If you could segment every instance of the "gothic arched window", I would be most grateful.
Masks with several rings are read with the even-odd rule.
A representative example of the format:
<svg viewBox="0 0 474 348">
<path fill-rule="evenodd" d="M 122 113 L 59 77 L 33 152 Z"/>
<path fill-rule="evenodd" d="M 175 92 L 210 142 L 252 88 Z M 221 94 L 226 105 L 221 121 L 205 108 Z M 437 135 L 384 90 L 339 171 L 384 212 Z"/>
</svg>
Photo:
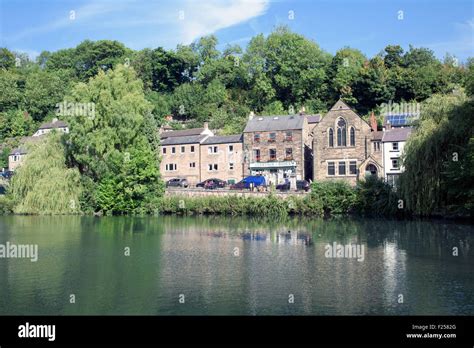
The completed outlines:
<svg viewBox="0 0 474 348">
<path fill-rule="evenodd" d="M 343 118 L 339 118 L 337 124 L 337 146 L 347 146 L 346 137 L 346 122 Z"/>
<path fill-rule="evenodd" d="M 351 127 L 350 130 L 350 146 L 355 146 L 355 131 L 354 127 Z"/>
<path fill-rule="evenodd" d="M 334 138 L 333 130 L 334 129 L 330 128 L 328 134 L 328 143 L 329 147 L 333 147 L 334 145 L 334 141 L 333 137 Z"/>
</svg>

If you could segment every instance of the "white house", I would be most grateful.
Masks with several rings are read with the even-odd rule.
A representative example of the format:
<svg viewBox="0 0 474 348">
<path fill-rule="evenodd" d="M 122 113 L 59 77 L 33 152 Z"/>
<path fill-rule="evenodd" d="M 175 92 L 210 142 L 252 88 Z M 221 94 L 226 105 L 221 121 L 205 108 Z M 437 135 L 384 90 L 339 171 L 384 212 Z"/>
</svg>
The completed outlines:
<svg viewBox="0 0 474 348">
<path fill-rule="evenodd" d="M 382 141 L 383 155 L 383 159 L 384 177 L 387 182 L 393 186 L 397 185 L 398 178 L 404 169 L 401 163 L 401 157 L 407 140 L 411 133 L 412 128 L 408 127 L 403 128 L 392 128 L 386 129 L 383 133 Z"/>
<path fill-rule="evenodd" d="M 48 133 L 55 129 L 60 132 L 68 133 L 69 129 L 66 123 L 57 119 L 58 118 L 55 118 L 50 122 L 42 124 L 39 128 L 33 135 L 34 136 L 40 136 Z"/>
</svg>

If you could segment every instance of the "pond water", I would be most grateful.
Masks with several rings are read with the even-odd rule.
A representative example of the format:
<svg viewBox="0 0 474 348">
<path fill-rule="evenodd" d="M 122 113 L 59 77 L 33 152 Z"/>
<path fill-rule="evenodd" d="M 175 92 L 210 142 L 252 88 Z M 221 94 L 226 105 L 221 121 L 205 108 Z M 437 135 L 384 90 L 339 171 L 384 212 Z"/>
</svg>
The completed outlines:
<svg viewBox="0 0 474 348">
<path fill-rule="evenodd" d="M 474 225 L 431 221 L 402 221 L 346 218 L 326 220 L 318 219 L 292 219 L 280 221 L 268 221 L 248 218 L 159 216 L 155 217 L 64 217 L 0 216 L 0 246 L 38 245 L 38 259 L 0 257 L 0 315 L 107 315 L 130 314 L 159 315 L 474 315 Z"/>
</svg>

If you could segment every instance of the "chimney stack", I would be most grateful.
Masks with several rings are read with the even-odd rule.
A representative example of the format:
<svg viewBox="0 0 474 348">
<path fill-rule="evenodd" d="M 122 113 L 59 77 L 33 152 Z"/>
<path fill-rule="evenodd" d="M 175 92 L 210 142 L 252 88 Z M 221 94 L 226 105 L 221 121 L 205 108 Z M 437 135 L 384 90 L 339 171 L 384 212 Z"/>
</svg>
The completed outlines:
<svg viewBox="0 0 474 348">
<path fill-rule="evenodd" d="M 370 116 L 370 125 L 373 131 L 377 131 L 378 130 L 376 118 L 375 117 L 374 112 L 372 112 Z"/>
<path fill-rule="evenodd" d="M 252 120 L 253 119 L 255 115 L 253 111 L 251 111 L 249 115 L 249 120 Z"/>
<path fill-rule="evenodd" d="M 306 110 L 305 111 L 305 106 L 302 106 L 299 111 L 300 115 L 304 115 Z"/>
<path fill-rule="evenodd" d="M 208 128 L 208 122 L 204 122 L 203 126 L 206 131 Z"/>
</svg>

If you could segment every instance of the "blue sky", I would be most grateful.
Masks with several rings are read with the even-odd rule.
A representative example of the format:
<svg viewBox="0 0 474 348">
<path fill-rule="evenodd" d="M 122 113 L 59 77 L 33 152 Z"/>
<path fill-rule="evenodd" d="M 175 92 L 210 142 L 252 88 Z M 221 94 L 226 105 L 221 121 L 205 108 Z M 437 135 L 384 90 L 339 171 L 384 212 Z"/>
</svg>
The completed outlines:
<svg viewBox="0 0 474 348">
<path fill-rule="evenodd" d="M 0 0 L 0 46 L 27 53 L 33 56 L 44 50 L 52 51 L 75 46 L 83 40 L 115 39 L 134 49 L 161 46 L 170 49 L 180 43 L 187 44 L 204 35 L 216 34 L 220 43 L 219 48 L 223 48 L 228 44 L 239 44 L 244 48 L 251 37 L 259 33 L 269 34 L 275 26 L 284 24 L 318 43 L 325 50 L 332 53 L 345 46 L 356 47 L 370 57 L 378 53 L 388 44 L 399 44 L 406 50 L 409 44 L 431 48 L 440 59 L 448 52 L 465 61 L 467 57 L 474 56 L 474 1 L 470 0 L 263 0 L 78 0 Z"/>
</svg>

